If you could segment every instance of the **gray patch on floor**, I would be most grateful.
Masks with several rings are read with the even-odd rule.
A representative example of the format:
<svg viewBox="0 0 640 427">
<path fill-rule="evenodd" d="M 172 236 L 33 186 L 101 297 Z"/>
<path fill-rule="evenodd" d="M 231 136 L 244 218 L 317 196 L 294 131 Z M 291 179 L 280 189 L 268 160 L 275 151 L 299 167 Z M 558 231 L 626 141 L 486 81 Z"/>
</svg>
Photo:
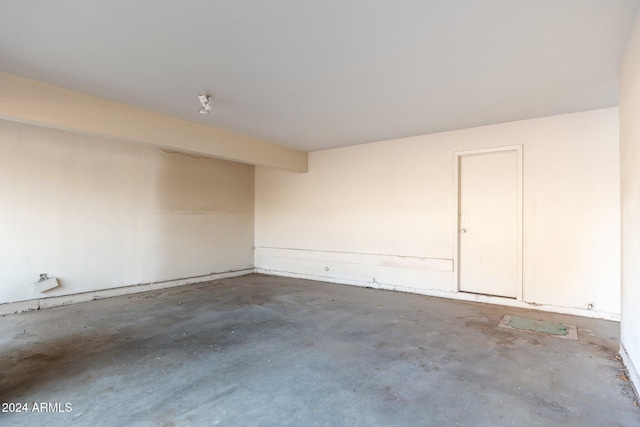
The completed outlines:
<svg viewBox="0 0 640 427">
<path fill-rule="evenodd" d="M 501 320 L 498 326 L 504 328 L 517 330 L 526 332 L 542 334 L 564 339 L 578 340 L 578 333 L 576 325 L 569 325 L 540 320 L 535 320 L 527 318 L 515 317 L 506 314 Z"/>
<path fill-rule="evenodd" d="M 0 317 L 0 402 L 72 403 L 71 413 L 0 413 L 0 424 L 15 426 L 109 426 L 113 425 L 144 426 L 379 426 L 639 426 L 640 416 L 629 382 L 622 379 L 623 367 L 617 359 L 619 323 L 303 280 L 256 275 L 247 276 Z M 555 337 L 496 327 L 503 314 L 578 326 L 581 340 L 559 340 Z"/>
</svg>

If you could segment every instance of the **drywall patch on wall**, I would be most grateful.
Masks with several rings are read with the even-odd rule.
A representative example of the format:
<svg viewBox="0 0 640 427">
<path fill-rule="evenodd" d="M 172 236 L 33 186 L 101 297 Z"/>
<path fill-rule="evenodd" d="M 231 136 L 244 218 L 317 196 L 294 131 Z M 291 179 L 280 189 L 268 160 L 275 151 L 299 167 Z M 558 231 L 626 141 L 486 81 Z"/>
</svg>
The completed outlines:
<svg viewBox="0 0 640 427">
<path fill-rule="evenodd" d="M 424 289 L 428 284 L 432 288 L 438 289 L 445 285 L 446 280 L 450 280 L 450 274 L 453 270 L 453 260 L 397 256 L 393 255 L 362 254 L 339 252 L 315 251 L 309 250 L 256 247 L 255 252 L 257 265 L 265 266 L 269 270 L 268 274 L 275 274 L 300 273 L 312 278 L 331 279 L 341 283 L 366 285 L 375 284 L 391 286 L 400 286 L 409 289 Z"/>
<path fill-rule="evenodd" d="M 333 253 L 328 272 L 317 257 L 256 253 L 255 265 L 258 271 L 354 284 L 379 283 L 451 297 L 454 293 L 454 272 L 426 270 L 407 265 L 399 267 L 376 262 L 371 265 L 353 263 L 352 254 L 375 254 L 422 259 L 454 259 L 454 223 L 453 152 L 516 145 L 523 145 L 523 304 L 598 317 L 616 318 L 620 312 L 620 218 L 619 154 L 618 145 L 618 108 L 599 110 L 381 142 L 310 153 L 308 174 L 293 174 L 260 167 L 256 169 L 256 248 L 302 248 L 314 253 Z"/>
<path fill-rule="evenodd" d="M 226 271 L 253 268 L 254 215 L 254 166 L 216 159 L 182 156 L 145 146 L 0 120 L 0 199 L 4 203 L 0 213 L 0 253 L 4 254 L 0 266 L 0 303 L 38 299 L 31 286 L 41 273 L 48 273 L 60 279 L 61 286 L 46 292 L 48 296 L 61 296 L 144 283 L 151 283 Z"/>
<path fill-rule="evenodd" d="M 622 253 L 622 310 L 621 333 L 621 353 L 634 382 L 636 390 L 640 390 L 640 380 L 637 369 L 640 365 L 640 311 L 637 306 L 640 299 L 640 231 L 640 124 L 637 119 L 640 115 L 640 14 L 627 46 L 621 65 L 619 75 L 620 115 L 621 183 Z"/>
<path fill-rule="evenodd" d="M 328 263 L 340 262 L 338 263 L 357 264 L 372 266 L 382 266 L 436 271 L 453 272 L 453 260 L 449 259 L 430 258 L 393 255 L 370 254 L 339 252 L 332 252 L 303 249 L 256 247 L 255 252 L 256 257 L 262 258 L 266 257 L 287 258 L 289 259 L 293 258 L 314 261 L 325 261 Z"/>
</svg>

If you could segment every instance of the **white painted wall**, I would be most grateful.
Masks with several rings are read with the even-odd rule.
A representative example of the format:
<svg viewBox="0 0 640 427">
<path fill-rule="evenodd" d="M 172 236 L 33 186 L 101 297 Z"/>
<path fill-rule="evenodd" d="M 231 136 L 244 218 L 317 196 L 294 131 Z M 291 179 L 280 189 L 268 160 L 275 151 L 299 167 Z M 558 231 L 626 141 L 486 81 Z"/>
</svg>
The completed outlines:
<svg viewBox="0 0 640 427">
<path fill-rule="evenodd" d="M 551 310 L 614 318 L 620 313 L 620 259 L 618 109 L 601 110 L 536 119 L 310 153 L 308 174 L 297 174 L 257 167 L 256 173 L 256 267 L 262 272 L 485 301 L 497 300 L 454 293 L 453 267 L 454 227 L 453 155 L 455 151 L 522 144 L 524 152 L 523 224 L 523 300 Z M 591 303 L 594 311 L 586 311 Z"/>
<path fill-rule="evenodd" d="M 0 120 L 0 303 L 79 293 L 136 284 L 179 279 L 253 267 L 254 213 L 254 166 L 215 159 L 183 155 L 145 146 Z M 38 279 L 39 273 L 48 273 L 60 279 L 61 287 L 36 295 L 30 284 Z"/>
<path fill-rule="evenodd" d="M 640 367 L 640 120 L 640 14 L 637 19 L 634 31 L 629 41 L 620 69 L 620 108 L 621 183 L 622 213 L 622 291 L 621 352 L 637 390 L 640 390 L 640 377 L 637 372 Z"/>
</svg>

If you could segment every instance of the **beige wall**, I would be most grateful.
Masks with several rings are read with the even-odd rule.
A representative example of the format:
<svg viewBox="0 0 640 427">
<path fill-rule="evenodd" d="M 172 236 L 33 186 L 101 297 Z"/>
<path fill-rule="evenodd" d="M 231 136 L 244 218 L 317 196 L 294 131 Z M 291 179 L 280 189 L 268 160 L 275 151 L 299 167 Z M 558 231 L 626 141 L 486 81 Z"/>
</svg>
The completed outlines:
<svg viewBox="0 0 640 427">
<path fill-rule="evenodd" d="M 640 365 L 640 16 L 639 16 L 625 53 L 620 69 L 620 120 L 622 223 L 622 309 L 621 334 L 622 354 L 636 387 L 640 391 L 640 377 L 637 372 Z"/>
<path fill-rule="evenodd" d="M 183 155 L 145 146 L 0 120 L 0 254 L 0 303 L 92 291 L 142 283 L 179 279 L 253 267 L 254 193 L 254 166 L 221 160 Z M 30 285 L 42 272 L 60 278 L 61 287 L 42 294 L 35 293 Z"/>
<path fill-rule="evenodd" d="M 256 267 L 263 272 L 470 299 L 454 292 L 453 261 L 454 226 L 453 152 L 457 151 L 522 144 L 524 159 L 523 301 L 555 310 L 616 318 L 620 311 L 619 193 L 618 109 L 610 109 L 536 119 L 310 153 L 308 174 L 296 174 L 262 168 L 256 169 Z M 586 312 L 591 303 L 593 311 Z"/>
</svg>

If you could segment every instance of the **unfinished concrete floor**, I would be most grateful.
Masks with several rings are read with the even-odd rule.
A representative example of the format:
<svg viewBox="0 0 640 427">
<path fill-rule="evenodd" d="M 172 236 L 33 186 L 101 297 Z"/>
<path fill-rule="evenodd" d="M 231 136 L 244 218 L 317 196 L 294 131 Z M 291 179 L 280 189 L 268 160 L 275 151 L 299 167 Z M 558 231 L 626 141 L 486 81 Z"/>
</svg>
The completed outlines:
<svg viewBox="0 0 640 427">
<path fill-rule="evenodd" d="M 242 277 L 2 317 L 0 345 L 0 402 L 27 403 L 28 413 L 0 413 L 0 424 L 16 426 L 46 425 L 193 426 L 308 426 L 312 425 L 341 426 L 640 426 L 640 412 L 616 355 L 618 347 L 618 323 L 294 279 L 251 275 Z M 580 338 L 579 342 L 496 327 L 504 314 L 578 325 Z M 33 403 L 71 403 L 71 412 L 31 412 Z"/>
</svg>

